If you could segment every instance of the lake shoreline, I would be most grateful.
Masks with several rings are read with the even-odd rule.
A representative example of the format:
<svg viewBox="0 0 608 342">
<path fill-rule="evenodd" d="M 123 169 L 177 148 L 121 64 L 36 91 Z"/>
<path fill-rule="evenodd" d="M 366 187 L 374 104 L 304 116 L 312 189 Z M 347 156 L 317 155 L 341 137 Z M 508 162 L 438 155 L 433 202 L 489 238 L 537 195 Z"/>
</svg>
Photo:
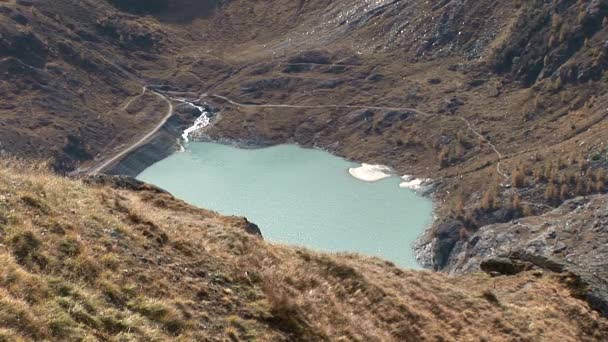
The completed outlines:
<svg viewBox="0 0 608 342">
<path fill-rule="evenodd" d="M 163 160 L 180 151 L 182 147 L 180 141 L 183 131 L 194 124 L 197 118 L 192 118 L 191 122 L 174 116 L 169 120 L 165 126 L 146 143 L 140 146 L 114 165 L 107 173 L 115 175 L 126 175 L 134 178 L 154 164 Z M 435 186 L 425 191 L 419 192 L 413 189 L 408 189 L 415 192 L 420 196 L 429 199 L 432 204 L 431 218 L 426 226 L 418 236 L 414 243 L 409 246 L 413 251 L 416 259 L 420 267 L 426 269 L 432 269 L 432 246 L 433 242 L 432 229 L 438 217 L 437 210 L 440 205 L 436 191 L 436 182 Z M 261 149 L 281 145 L 260 140 L 242 140 L 222 138 L 214 139 L 207 135 L 204 131 L 194 132 L 191 137 L 192 142 L 209 142 L 227 145 L 242 149 Z M 363 164 L 361 162 L 342 156 L 332 149 L 321 146 L 303 146 L 293 141 L 288 141 L 282 144 L 295 145 L 302 148 L 318 150 L 326 152 L 350 162 Z M 213 125 L 215 121 L 221 119 L 221 113 L 214 113 L 213 119 L 207 128 Z"/>
<path fill-rule="evenodd" d="M 187 153 L 178 153 L 146 170 L 137 178 L 167 190 L 189 203 L 227 215 L 245 216 L 262 228 L 265 237 L 271 241 L 301 246 L 316 250 L 330 252 L 349 252 L 384 258 L 407 268 L 422 268 L 416 260 L 415 241 L 426 230 L 432 219 L 433 202 L 411 191 L 404 191 L 399 187 L 400 178 L 396 177 L 376 182 L 363 182 L 349 175 L 348 170 L 356 164 L 324 151 L 287 144 L 252 150 L 241 149 L 233 145 L 205 142 L 193 142 L 187 146 Z"/>
</svg>

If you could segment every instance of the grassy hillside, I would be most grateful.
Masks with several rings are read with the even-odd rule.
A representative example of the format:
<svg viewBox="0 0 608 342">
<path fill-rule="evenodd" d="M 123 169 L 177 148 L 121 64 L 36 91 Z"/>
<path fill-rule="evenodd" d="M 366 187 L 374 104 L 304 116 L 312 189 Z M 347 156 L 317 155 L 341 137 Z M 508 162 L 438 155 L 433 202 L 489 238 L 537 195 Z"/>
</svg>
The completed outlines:
<svg viewBox="0 0 608 342">
<path fill-rule="evenodd" d="M 607 192 L 608 68 L 608 7 L 605 1 L 507 1 L 485 0 L 443 1 L 284 0 L 262 1 L 201 1 L 87 0 L 22 1 L 0 0 L 0 151 L 29 158 L 50 159 L 54 168 L 62 172 L 96 165 L 145 135 L 164 115 L 167 104 L 143 86 L 162 85 L 194 100 L 204 93 L 225 96 L 248 106 L 240 105 L 211 96 L 203 99 L 220 112 L 204 136 L 259 145 L 290 143 L 323 148 L 356 161 L 389 164 L 399 173 L 434 178 L 437 182 L 438 218 L 425 247 L 435 269 L 449 269 L 455 254 L 475 247 L 475 236 L 488 224 L 541 214 L 572 198 Z M 531 288 L 517 289 L 517 281 L 540 283 L 543 290 L 559 286 L 554 278 L 528 276 L 504 281 L 504 289 L 481 276 L 454 279 L 436 275 L 399 272 L 379 261 L 348 257 L 312 256 L 307 252 L 268 246 L 254 237 L 226 231 L 241 231 L 248 223 L 195 210 L 164 195 L 102 188 L 93 190 L 44 174 L 7 176 L 7 190 L 25 192 L 6 196 L 4 245 L 21 275 L 36 272 L 42 293 L 36 302 L 11 295 L 36 311 L 30 318 L 45 321 L 48 310 L 61 310 L 57 305 L 46 306 L 48 298 L 56 298 L 48 278 L 81 275 L 73 281 L 106 309 L 87 313 L 93 317 L 89 324 L 66 314 L 67 330 L 96 329 L 102 336 L 135 331 L 140 322 L 117 327 L 103 323 L 105 310 L 122 320 L 135 316 L 154 330 L 163 326 L 166 317 L 182 317 L 184 334 L 222 334 L 231 327 L 242 337 L 249 333 L 289 339 L 299 332 L 314 332 L 315 338 L 340 336 L 395 338 L 408 329 L 427 336 L 493 332 L 498 329 L 490 317 L 495 312 L 528 309 L 514 305 L 476 306 L 475 325 L 454 323 L 468 321 L 461 307 L 454 309 L 451 291 L 464 291 L 473 304 L 485 290 L 507 291 L 496 296 L 507 303 Z M 168 302 L 160 319 L 136 310 L 139 292 L 128 290 L 135 285 Z M 13 185 L 19 179 L 59 185 L 48 195 L 29 186 Z M 379 307 L 362 324 L 352 324 L 349 312 L 367 312 L 372 302 Z M 354 300 L 331 314 L 326 294 Z M 427 277 L 412 288 L 393 288 L 393 282 L 417 278 Z M 211 265 L 208 273 L 192 273 L 191 259 Z M 285 302 L 296 319 L 286 318 L 272 305 Z M 118 287 L 116 299 L 107 301 L 103 283 Z M 360 278 L 352 284 L 341 279 L 342 266 Z M 51 336 L 51 322 L 31 324 L 40 328 L 39 336 Z M 532 336 L 541 328 L 521 324 L 513 329 Z M 442 290 L 432 292 L 440 305 L 425 298 L 434 280 Z M 253 301 L 267 306 L 253 313 L 241 304 Z M 433 306 L 416 305 L 415 315 L 402 308 L 416 300 Z M 232 314 L 246 320 L 245 328 L 227 321 Z M 562 298 L 546 305 L 564 314 Z M 171 288 L 179 279 L 186 279 L 189 287 Z M 213 323 L 192 313 L 208 311 Z M 67 253 L 54 246 L 71 241 Z M 119 266 L 103 263 L 117 255 Z M 242 294 L 239 285 L 252 291 L 251 298 Z M 199 300 L 193 287 L 206 288 Z M 204 243 L 191 240 L 190 236 L 206 236 Z M 344 107 L 335 105 L 372 106 L 376 109 Z M 145 276 L 141 280 L 133 279 L 134 270 Z M 548 324 L 547 333 L 562 331 Z M 214 271 L 225 275 L 214 281 Z M 568 323 L 575 320 L 555 314 Z M 229 304 L 217 305 L 224 296 Z M 172 135 L 159 144 L 173 142 Z M 454 311 L 454 322 L 445 316 Z M 267 104 L 296 106 L 263 107 Z M 72 199 L 69 189 L 80 194 Z M 552 320 L 551 315 L 534 318 Z"/>
<path fill-rule="evenodd" d="M 134 341 L 139 340 L 163 340 L 354 341 L 479 341 L 598 341 L 608 339 L 608 322 L 570 294 L 567 277 L 535 271 L 509 277 L 491 278 L 483 273 L 456 277 L 422 271 L 402 270 L 385 261 L 349 254 L 332 255 L 268 243 L 261 239 L 244 219 L 224 216 L 190 206 L 149 185 L 130 183 L 131 191 L 118 187 L 119 179 L 106 179 L 107 185 L 91 185 L 53 175 L 42 168 L 4 160 L 0 168 L 0 341 L 52 340 L 57 341 L 86 340 Z"/>
</svg>

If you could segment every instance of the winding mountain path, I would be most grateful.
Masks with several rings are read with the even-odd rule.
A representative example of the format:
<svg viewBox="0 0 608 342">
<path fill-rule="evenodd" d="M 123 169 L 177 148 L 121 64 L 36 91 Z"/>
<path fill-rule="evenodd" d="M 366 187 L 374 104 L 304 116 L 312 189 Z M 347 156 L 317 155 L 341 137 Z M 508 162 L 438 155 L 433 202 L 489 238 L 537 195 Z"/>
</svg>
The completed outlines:
<svg viewBox="0 0 608 342">
<path fill-rule="evenodd" d="M 169 98 L 163 94 L 154 90 L 153 93 L 167 103 L 168 107 L 167 111 L 165 115 L 159 123 L 149 132 L 137 141 L 131 144 L 124 149 L 120 152 L 109 159 L 94 167 L 88 170 L 87 174 L 93 175 L 102 172 L 106 168 L 119 160 L 143 144 L 150 138 L 159 131 L 173 114 L 174 108 L 173 104 Z M 143 86 L 142 96 L 145 93 L 149 86 Z M 134 100 L 132 99 L 127 105 L 131 103 Z M 136 98 L 141 96 L 140 94 Z"/>
<path fill-rule="evenodd" d="M 478 137 L 489 146 L 498 157 L 497 167 L 496 167 L 498 174 L 507 179 L 510 176 L 501 169 L 501 162 L 503 155 L 492 142 L 475 129 L 472 123 L 464 117 L 458 116 L 428 113 L 414 108 L 406 107 L 375 106 L 365 105 L 300 105 L 278 104 L 250 104 L 240 103 L 222 95 L 205 93 L 200 96 L 199 100 L 206 97 L 219 99 L 238 107 L 247 108 L 281 108 L 304 109 L 325 109 L 329 108 L 338 109 L 370 109 L 400 111 L 407 111 L 421 116 L 430 117 L 441 116 L 455 118 L 463 122 L 472 133 Z M 116 162 L 143 144 L 163 126 L 173 114 L 174 107 L 171 101 L 172 99 L 159 90 L 153 90 L 154 94 L 164 100 L 168 105 L 168 111 L 159 124 L 152 130 L 136 142 L 130 145 L 111 158 L 92 168 L 87 171 L 88 174 L 94 174 L 99 173 L 112 164 Z M 120 108 L 124 110 L 134 101 L 145 94 L 148 89 L 153 86 L 142 86 L 142 93 L 134 97 Z"/>
</svg>

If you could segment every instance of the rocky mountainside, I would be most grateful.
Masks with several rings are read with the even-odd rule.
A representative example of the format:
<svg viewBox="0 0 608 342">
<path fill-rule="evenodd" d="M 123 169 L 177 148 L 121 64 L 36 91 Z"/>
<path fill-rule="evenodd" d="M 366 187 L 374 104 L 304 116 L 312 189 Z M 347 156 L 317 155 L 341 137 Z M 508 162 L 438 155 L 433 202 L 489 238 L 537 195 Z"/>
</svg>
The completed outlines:
<svg viewBox="0 0 608 342">
<path fill-rule="evenodd" d="M 533 254 L 562 259 L 574 264 L 587 266 L 589 270 L 603 278 L 608 279 L 605 255 L 608 251 L 608 236 L 605 228 L 608 224 L 608 195 L 597 195 L 588 197 L 579 197 L 568 201 L 558 208 L 544 215 L 523 218 L 507 223 L 488 225 L 483 227 L 470 237 L 470 242 L 465 244 L 461 242 L 455 248 L 454 259 L 447 262 L 453 267 L 452 271 L 459 271 L 476 270 L 481 261 L 491 255 L 496 256 L 514 251 L 524 250 Z"/>
<path fill-rule="evenodd" d="M 406 271 L 379 259 L 346 254 L 331 255 L 264 242 L 256 226 L 242 218 L 226 217 L 188 205 L 161 190 L 129 178 L 99 176 L 70 180 L 53 175 L 41 167 L 4 160 L 0 168 L 0 341 L 79 340 L 128 341 L 155 340 L 203 341 L 248 340 L 273 341 L 437 341 L 491 340 L 496 341 L 600 341 L 608 338 L 608 322 L 580 298 L 581 285 L 573 273 L 531 270 L 516 275 L 493 277 L 480 273 L 454 277 L 426 271 Z"/>
<path fill-rule="evenodd" d="M 175 114 L 152 141 L 129 155 L 130 161 L 117 167 L 121 173 L 133 173 L 175 148 L 176 132 L 198 114 L 178 101 L 179 97 L 205 103 L 219 115 L 200 138 L 260 146 L 287 142 L 326 149 L 353 160 L 390 165 L 398 172 L 436 180 L 437 221 L 420 242 L 419 251 L 426 266 L 439 270 L 472 271 L 482 258 L 517 247 L 528 249 L 555 232 L 557 237 L 536 249 L 542 253 L 581 263 L 580 267 L 606 274 L 606 265 L 595 261 L 607 257 L 601 244 L 607 226 L 588 227 L 593 208 L 607 191 L 608 41 L 608 3 L 600 0 L 581 1 L 567 0 L 544 1 L 440 0 L 425 1 L 301 0 L 243 1 L 145 0 L 78 1 L 0 0 L 0 152 L 35 159 L 50 159 L 58 172 L 91 170 L 150 132 L 164 118 L 168 101 L 176 106 Z M 585 240 L 597 249 L 585 251 Z M 580 215 L 570 206 L 582 207 Z"/>
</svg>

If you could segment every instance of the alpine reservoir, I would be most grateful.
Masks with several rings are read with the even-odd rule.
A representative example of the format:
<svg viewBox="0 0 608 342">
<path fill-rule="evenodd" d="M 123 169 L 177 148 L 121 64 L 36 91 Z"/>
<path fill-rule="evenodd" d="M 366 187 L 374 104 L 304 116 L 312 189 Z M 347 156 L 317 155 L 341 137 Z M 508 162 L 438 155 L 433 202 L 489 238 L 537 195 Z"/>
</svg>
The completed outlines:
<svg viewBox="0 0 608 342">
<path fill-rule="evenodd" d="M 413 244 L 432 220 L 432 201 L 400 186 L 401 178 L 394 176 L 371 182 L 362 181 L 349 174 L 349 170 L 358 165 L 321 150 L 303 148 L 293 145 L 284 145 L 255 149 L 243 149 L 228 145 L 204 142 L 190 142 L 184 151 L 178 152 L 146 169 L 138 178 L 167 190 L 176 196 L 194 205 L 213 210 L 225 215 L 245 216 L 260 227 L 265 239 L 274 242 L 296 245 L 327 252 L 351 252 L 380 257 L 404 267 L 417 268 Z"/>
</svg>

